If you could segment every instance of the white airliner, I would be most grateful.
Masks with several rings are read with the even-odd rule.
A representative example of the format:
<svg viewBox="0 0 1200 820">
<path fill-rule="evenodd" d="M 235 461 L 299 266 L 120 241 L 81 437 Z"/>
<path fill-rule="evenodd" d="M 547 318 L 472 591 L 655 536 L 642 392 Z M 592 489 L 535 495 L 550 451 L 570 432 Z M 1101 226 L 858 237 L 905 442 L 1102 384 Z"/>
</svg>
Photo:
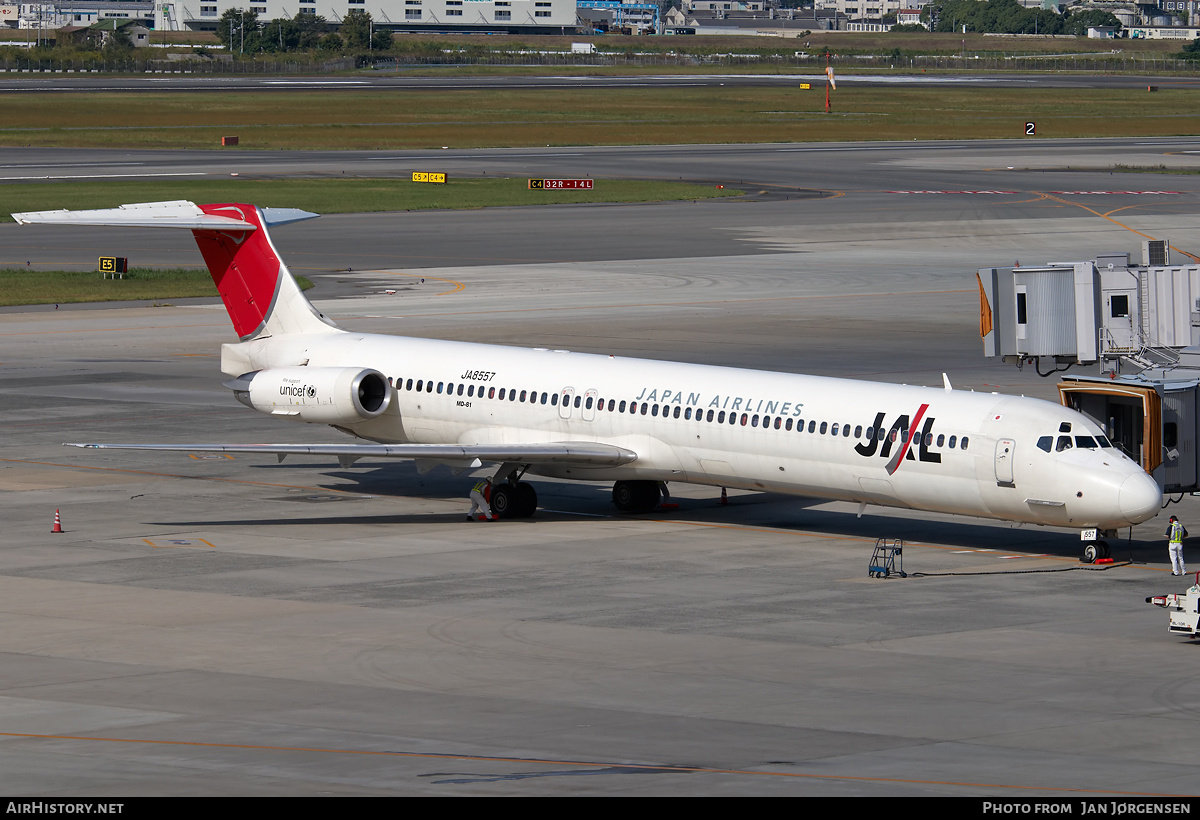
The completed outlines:
<svg viewBox="0 0 1200 820">
<path fill-rule="evenodd" d="M 492 506 L 501 517 L 530 517 L 538 502 L 525 474 L 614 483 L 613 500 L 622 512 L 648 511 L 659 503 L 658 481 L 675 481 L 859 502 L 859 514 L 870 504 L 1098 531 L 1099 536 L 1148 520 L 1159 512 L 1163 494 L 1154 480 L 1110 443 L 1098 425 L 1075 411 L 1042 400 L 989 393 L 910 386 L 577 353 L 356 333 L 340 329 L 308 303 L 272 244 L 267 226 L 316 216 L 307 212 L 239 204 L 201 205 L 179 201 L 125 205 L 113 209 L 12 214 L 18 223 L 191 228 L 241 341 L 222 346 L 222 369 L 237 400 L 265 414 L 331 426 L 366 442 L 319 445 L 257 444 L 79 444 L 84 447 L 212 452 L 329 455 L 347 466 L 360 458 L 387 457 L 465 468 L 496 464 Z M 1103 542 L 1092 540 L 1084 554 L 1089 559 L 1105 555 Z"/>
</svg>

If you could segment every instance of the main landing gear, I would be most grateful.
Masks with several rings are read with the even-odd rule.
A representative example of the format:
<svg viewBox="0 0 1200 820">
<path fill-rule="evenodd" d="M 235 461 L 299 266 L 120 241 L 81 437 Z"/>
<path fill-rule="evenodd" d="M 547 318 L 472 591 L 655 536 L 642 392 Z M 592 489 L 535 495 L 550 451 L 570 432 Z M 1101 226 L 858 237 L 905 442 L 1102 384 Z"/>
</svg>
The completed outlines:
<svg viewBox="0 0 1200 820">
<path fill-rule="evenodd" d="M 528 518 L 533 516 L 536 510 L 538 501 L 536 492 L 531 484 L 522 481 L 515 483 L 504 483 L 494 484 L 492 489 L 490 503 L 493 514 L 502 519 Z"/>
<path fill-rule="evenodd" d="M 660 497 L 660 490 L 658 481 L 639 480 L 633 481 L 624 480 L 615 482 L 612 493 L 613 502 L 619 511 L 637 513 L 649 512 L 657 507 Z"/>
</svg>

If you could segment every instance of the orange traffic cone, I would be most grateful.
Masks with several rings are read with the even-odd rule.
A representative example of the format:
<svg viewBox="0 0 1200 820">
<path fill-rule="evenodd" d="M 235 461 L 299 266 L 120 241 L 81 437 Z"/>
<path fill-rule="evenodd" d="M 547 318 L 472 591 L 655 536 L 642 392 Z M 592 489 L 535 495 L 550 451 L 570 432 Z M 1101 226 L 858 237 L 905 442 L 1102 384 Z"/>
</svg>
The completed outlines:
<svg viewBox="0 0 1200 820">
<path fill-rule="evenodd" d="M 51 532 L 54 533 L 60 533 L 64 532 L 61 525 L 61 520 L 60 513 L 58 509 L 56 509 L 53 525 Z"/>
</svg>

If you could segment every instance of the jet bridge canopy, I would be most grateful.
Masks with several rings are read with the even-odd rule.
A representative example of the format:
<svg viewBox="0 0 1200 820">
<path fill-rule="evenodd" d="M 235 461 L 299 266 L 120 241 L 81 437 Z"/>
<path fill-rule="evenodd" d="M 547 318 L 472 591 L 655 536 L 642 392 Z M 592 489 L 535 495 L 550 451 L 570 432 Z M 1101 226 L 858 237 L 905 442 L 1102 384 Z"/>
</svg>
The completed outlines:
<svg viewBox="0 0 1200 820">
<path fill-rule="evenodd" d="M 1140 464 L 1160 485 L 1166 493 L 1200 492 L 1200 417 L 1196 411 L 1200 402 L 1200 376 L 1194 369 L 1186 373 L 1157 374 L 1153 377 L 1142 374 L 1135 377 L 1089 376 L 1064 377 L 1058 387 L 1062 403 L 1083 413 L 1102 427 L 1112 442 Z"/>
</svg>

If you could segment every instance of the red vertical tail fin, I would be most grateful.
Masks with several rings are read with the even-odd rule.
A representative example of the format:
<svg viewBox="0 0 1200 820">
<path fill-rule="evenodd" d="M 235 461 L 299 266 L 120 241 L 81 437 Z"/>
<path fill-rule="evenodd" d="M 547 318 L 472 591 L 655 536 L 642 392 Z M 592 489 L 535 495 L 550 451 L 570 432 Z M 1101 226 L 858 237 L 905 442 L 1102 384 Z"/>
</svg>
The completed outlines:
<svg viewBox="0 0 1200 820">
<path fill-rule="evenodd" d="M 264 211 L 250 204 L 210 204 L 198 206 L 204 214 L 238 220 L 248 227 L 194 229 L 193 234 L 240 339 L 247 340 L 263 335 L 329 331 L 334 325 L 312 307 L 303 294 L 273 245 L 267 225 L 304 217 L 285 217 L 270 221 Z"/>
</svg>

